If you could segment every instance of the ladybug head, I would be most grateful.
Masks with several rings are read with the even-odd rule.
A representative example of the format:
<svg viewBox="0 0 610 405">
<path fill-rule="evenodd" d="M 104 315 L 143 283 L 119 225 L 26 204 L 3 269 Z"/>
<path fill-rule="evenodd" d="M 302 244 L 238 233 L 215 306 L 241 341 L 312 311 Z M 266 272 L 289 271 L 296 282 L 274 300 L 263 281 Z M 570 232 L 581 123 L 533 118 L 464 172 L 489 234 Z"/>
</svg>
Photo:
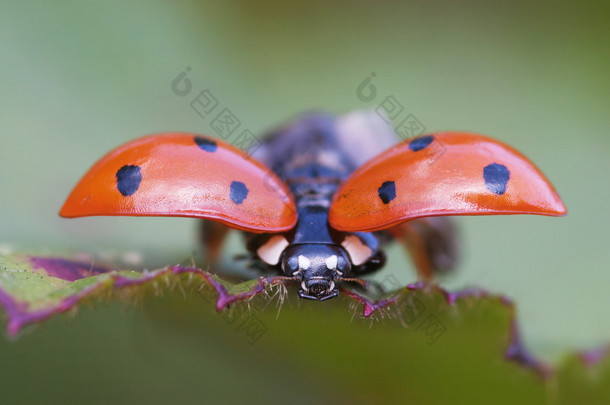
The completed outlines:
<svg viewBox="0 0 610 405">
<path fill-rule="evenodd" d="M 339 246 L 327 244 L 292 244 L 282 253 L 281 264 L 284 275 L 295 277 L 301 281 L 301 287 L 298 292 L 300 297 L 320 301 L 335 297 L 339 294 L 335 282 L 351 271 L 351 265 L 345 250 Z"/>
</svg>

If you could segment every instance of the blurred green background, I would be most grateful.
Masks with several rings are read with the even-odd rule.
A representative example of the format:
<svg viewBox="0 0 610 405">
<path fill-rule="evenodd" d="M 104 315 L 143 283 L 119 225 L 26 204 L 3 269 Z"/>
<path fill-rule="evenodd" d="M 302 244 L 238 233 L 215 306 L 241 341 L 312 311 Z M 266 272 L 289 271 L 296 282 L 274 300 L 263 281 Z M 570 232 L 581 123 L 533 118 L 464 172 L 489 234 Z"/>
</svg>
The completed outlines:
<svg viewBox="0 0 610 405">
<path fill-rule="evenodd" d="M 138 252 L 149 267 L 186 260 L 197 248 L 195 222 L 189 219 L 145 218 L 112 218 L 60 219 L 56 214 L 73 185 L 97 158 L 117 145 L 144 134 L 174 130 L 213 134 L 209 120 L 202 119 L 188 105 L 197 90 L 209 89 L 224 107 L 229 108 L 256 135 L 307 110 L 320 109 L 338 113 L 376 106 L 385 96 L 392 95 L 429 130 L 465 130 L 487 134 L 509 143 L 529 156 L 553 182 L 570 211 L 566 218 L 514 217 L 459 218 L 464 248 L 460 272 L 442 281 L 449 288 L 479 286 L 515 299 L 526 345 L 547 360 L 555 361 L 571 348 L 593 348 L 610 340 L 610 281 L 606 253 L 610 235 L 608 202 L 610 198 L 610 28 L 607 2 L 368 1 L 287 3 L 276 1 L 79 2 L 3 1 L 0 7 L 0 177 L 2 186 L 0 234 L 0 248 L 115 252 Z M 0 342 L 0 355 L 33 349 L 56 360 L 40 347 L 58 344 L 76 332 L 61 319 L 15 343 Z M 398 247 L 393 247 L 387 268 L 377 276 L 381 280 L 391 273 L 404 284 L 416 279 L 407 258 Z M 171 81 L 188 66 L 194 92 L 189 97 L 178 97 L 170 90 Z M 377 100 L 366 103 L 356 97 L 356 87 L 374 71 Z M 112 306 L 105 322 L 118 328 L 106 332 L 115 339 L 125 330 L 111 321 L 120 311 Z M 93 333 L 91 321 L 77 323 L 81 334 Z M 142 367 L 159 374 L 167 366 L 161 362 Z M 241 249 L 239 237 L 232 237 L 228 253 Z M 179 351 L 166 361 L 173 363 L 191 355 Z"/>
</svg>

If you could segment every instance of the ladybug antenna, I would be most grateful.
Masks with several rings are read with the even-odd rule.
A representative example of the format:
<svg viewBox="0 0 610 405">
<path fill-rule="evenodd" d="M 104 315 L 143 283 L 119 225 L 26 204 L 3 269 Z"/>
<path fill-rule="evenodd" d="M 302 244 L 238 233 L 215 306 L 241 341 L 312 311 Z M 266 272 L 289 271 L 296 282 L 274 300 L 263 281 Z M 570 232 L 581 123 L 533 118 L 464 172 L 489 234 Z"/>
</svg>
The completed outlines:
<svg viewBox="0 0 610 405">
<path fill-rule="evenodd" d="M 365 280 L 357 278 L 346 278 L 340 277 L 336 280 L 340 281 L 351 282 L 357 283 L 363 287 L 364 288 L 366 288 L 369 284 L 369 282 Z"/>
</svg>

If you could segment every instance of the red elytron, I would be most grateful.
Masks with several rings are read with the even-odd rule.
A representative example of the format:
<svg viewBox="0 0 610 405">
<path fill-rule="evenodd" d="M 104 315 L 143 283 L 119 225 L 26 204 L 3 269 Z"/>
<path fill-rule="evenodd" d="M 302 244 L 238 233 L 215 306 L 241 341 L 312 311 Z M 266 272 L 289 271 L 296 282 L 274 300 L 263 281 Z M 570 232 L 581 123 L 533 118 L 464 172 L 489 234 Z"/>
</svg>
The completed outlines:
<svg viewBox="0 0 610 405">
<path fill-rule="evenodd" d="M 297 219 L 295 203 L 290 191 L 279 178 L 263 165 L 247 157 L 243 152 L 221 141 L 206 137 L 181 133 L 169 133 L 148 136 L 129 142 L 112 151 L 96 163 L 75 187 L 60 212 L 63 217 L 77 217 L 97 215 L 162 216 L 179 216 L 212 219 L 237 229 L 253 232 L 276 232 L 287 231 L 295 226 Z M 246 196 L 240 201 L 236 198 L 240 193 Z"/>
</svg>

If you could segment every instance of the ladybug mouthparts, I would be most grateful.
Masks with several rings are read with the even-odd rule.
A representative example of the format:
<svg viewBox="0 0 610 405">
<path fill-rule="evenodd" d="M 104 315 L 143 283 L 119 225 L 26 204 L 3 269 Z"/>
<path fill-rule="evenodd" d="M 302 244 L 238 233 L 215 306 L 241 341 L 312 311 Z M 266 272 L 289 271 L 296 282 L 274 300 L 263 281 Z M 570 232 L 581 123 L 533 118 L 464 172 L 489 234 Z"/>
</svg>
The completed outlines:
<svg viewBox="0 0 610 405">
<path fill-rule="evenodd" d="M 317 277 L 301 282 L 301 287 L 298 292 L 299 296 L 302 298 L 321 301 L 336 297 L 339 293 L 339 290 L 335 288 L 335 282 L 321 277 Z"/>
</svg>

